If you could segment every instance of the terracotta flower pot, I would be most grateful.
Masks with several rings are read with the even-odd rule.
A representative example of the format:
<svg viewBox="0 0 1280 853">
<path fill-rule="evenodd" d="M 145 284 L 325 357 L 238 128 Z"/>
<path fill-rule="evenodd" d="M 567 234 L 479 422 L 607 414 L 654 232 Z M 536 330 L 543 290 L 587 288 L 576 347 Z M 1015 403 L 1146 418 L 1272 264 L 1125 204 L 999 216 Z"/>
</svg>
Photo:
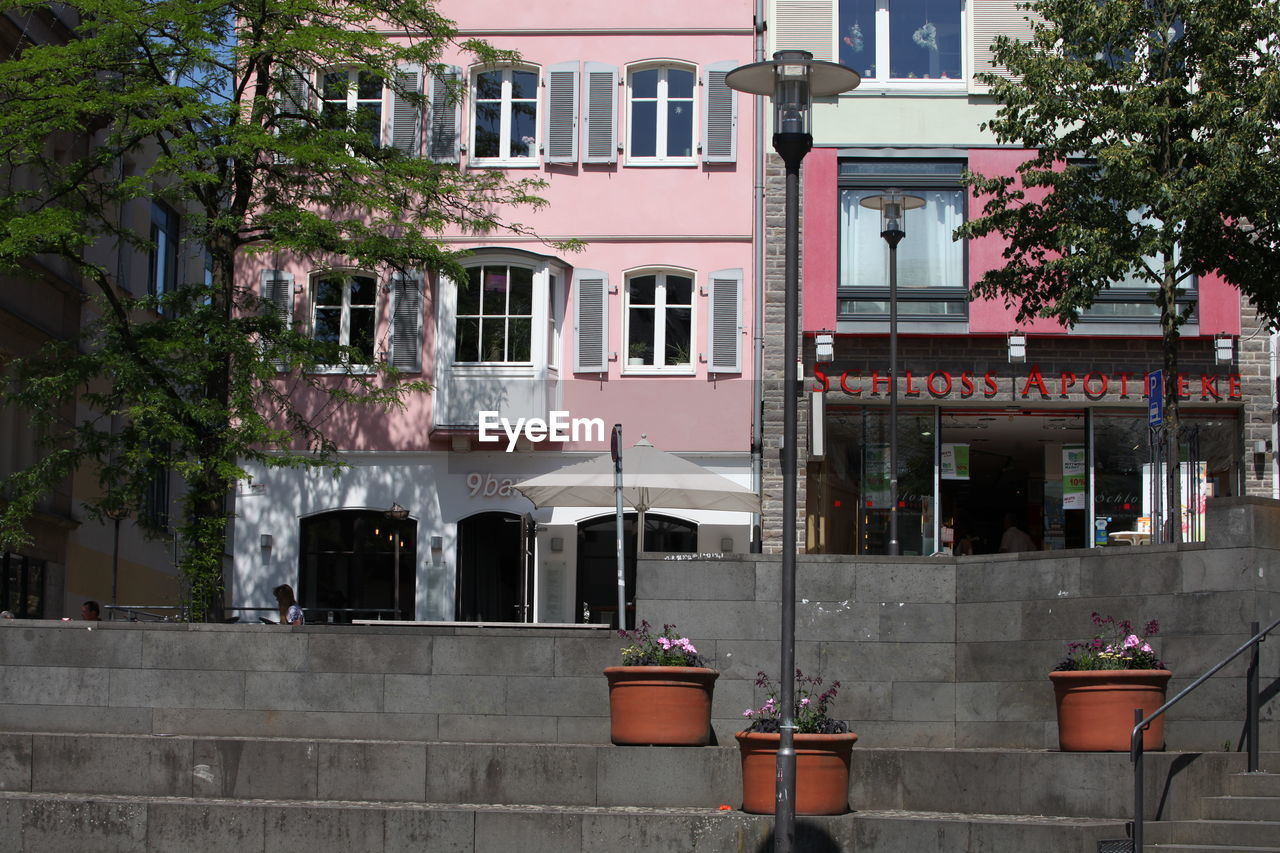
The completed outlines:
<svg viewBox="0 0 1280 853">
<path fill-rule="evenodd" d="M 658 666 L 615 666 L 604 669 L 609 686 L 612 743 L 620 745 L 654 745 L 701 746 L 709 743 L 711 734 L 710 719 L 714 683 L 719 674 L 718 670 L 702 667 Z"/>
<path fill-rule="evenodd" d="M 1166 670 L 1051 671 L 1050 677 L 1054 686 L 1057 709 L 1060 749 L 1064 751 L 1129 751 L 1130 737 L 1135 721 L 1134 710 L 1141 708 L 1146 716 L 1164 704 L 1171 672 Z M 1162 716 L 1152 722 L 1143 735 L 1143 750 L 1160 750 L 1164 745 Z"/>
<path fill-rule="evenodd" d="M 843 734 L 795 734 L 794 739 L 796 754 L 796 815 L 826 815 L 843 814 L 849 810 L 849 777 L 852 746 L 858 736 L 851 732 Z M 780 737 L 779 733 L 740 732 L 736 735 L 742 759 L 743 811 L 758 814 L 774 814 L 776 805 L 777 753 Z"/>
</svg>

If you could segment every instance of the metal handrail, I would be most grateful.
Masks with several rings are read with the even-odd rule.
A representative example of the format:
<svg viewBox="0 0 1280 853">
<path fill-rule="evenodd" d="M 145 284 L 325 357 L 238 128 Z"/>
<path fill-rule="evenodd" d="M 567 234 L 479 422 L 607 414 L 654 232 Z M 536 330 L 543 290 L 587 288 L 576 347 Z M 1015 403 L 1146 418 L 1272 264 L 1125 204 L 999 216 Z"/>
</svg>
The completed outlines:
<svg viewBox="0 0 1280 853">
<path fill-rule="evenodd" d="M 1134 813 L 1132 845 L 1134 853 L 1141 853 L 1143 846 L 1144 813 L 1143 780 L 1143 733 L 1152 722 L 1244 652 L 1251 649 L 1251 659 L 1246 681 L 1246 732 L 1249 745 L 1248 760 L 1248 772 L 1257 772 L 1259 760 L 1259 714 L 1260 708 L 1259 681 L 1259 645 L 1271 631 L 1280 626 L 1279 618 L 1264 630 L 1259 631 L 1260 623 L 1255 621 L 1249 626 L 1254 635 L 1245 643 L 1186 687 L 1156 710 L 1144 718 L 1142 709 L 1135 709 L 1135 725 L 1131 733 L 1130 759 L 1134 765 Z"/>
</svg>

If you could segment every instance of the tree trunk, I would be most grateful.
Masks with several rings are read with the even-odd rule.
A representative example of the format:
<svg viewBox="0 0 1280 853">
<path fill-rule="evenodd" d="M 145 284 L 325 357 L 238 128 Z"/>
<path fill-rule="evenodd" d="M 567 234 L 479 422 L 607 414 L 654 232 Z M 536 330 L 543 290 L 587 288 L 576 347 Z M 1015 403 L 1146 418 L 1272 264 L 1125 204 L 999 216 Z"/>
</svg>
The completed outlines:
<svg viewBox="0 0 1280 853">
<path fill-rule="evenodd" d="M 1176 544 L 1183 542 L 1181 480 L 1179 466 L 1179 406 L 1178 355 L 1180 319 L 1177 302 L 1177 282 L 1171 272 L 1166 271 L 1162 285 L 1161 315 L 1164 381 L 1164 434 L 1166 438 L 1165 456 L 1166 496 L 1166 541 Z"/>
</svg>

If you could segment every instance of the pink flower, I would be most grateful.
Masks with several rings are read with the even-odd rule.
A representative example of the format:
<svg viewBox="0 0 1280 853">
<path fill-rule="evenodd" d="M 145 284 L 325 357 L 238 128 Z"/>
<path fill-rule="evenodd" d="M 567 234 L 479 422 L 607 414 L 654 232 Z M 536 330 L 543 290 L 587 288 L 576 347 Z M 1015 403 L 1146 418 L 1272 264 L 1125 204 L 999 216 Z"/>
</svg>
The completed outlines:
<svg viewBox="0 0 1280 853">
<path fill-rule="evenodd" d="M 809 697 L 806 697 L 801 700 L 800 705 L 803 707 L 809 705 L 811 701 Z"/>
<path fill-rule="evenodd" d="M 1138 647 L 1142 642 L 1135 634 L 1130 634 L 1124 639 L 1123 648 L 1127 650 Z"/>
<path fill-rule="evenodd" d="M 1140 651 L 1148 653 L 1153 653 L 1154 649 L 1147 643 L 1144 642 L 1142 645 Z"/>
<path fill-rule="evenodd" d="M 669 650 L 673 646 L 672 641 L 665 637 L 658 637 L 656 641 L 662 648 L 664 650 Z"/>
<path fill-rule="evenodd" d="M 749 718 L 753 716 L 754 712 L 753 709 L 748 708 L 742 712 L 742 716 Z"/>
</svg>

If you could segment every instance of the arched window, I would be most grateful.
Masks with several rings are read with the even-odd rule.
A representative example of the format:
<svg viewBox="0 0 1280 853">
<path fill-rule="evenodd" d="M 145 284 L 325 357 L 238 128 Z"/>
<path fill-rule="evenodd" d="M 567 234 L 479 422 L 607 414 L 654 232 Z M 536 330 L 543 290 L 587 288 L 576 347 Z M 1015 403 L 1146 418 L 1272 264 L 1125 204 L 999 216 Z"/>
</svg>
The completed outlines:
<svg viewBox="0 0 1280 853">
<path fill-rule="evenodd" d="M 628 275 L 624 306 L 626 326 L 627 359 L 625 368 L 627 372 L 646 372 L 651 370 L 692 373 L 694 369 L 694 279 L 691 271 L 667 270 L 634 272 Z"/>
</svg>

